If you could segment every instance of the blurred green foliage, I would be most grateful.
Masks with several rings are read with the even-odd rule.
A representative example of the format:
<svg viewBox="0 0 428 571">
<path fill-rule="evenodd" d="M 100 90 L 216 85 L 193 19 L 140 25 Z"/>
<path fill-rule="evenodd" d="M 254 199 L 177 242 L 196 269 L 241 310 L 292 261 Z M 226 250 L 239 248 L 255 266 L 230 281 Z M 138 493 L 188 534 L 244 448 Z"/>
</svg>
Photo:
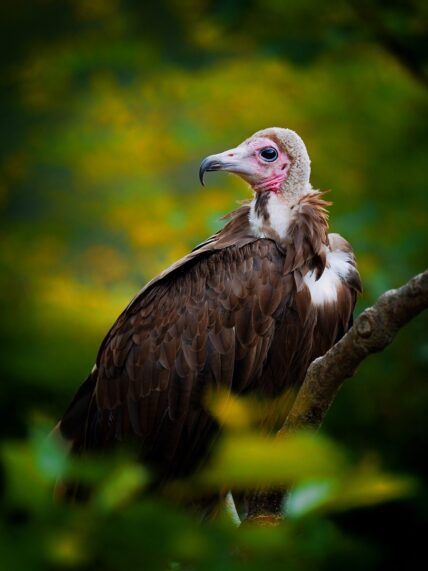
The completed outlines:
<svg viewBox="0 0 428 571">
<path fill-rule="evenodd" d="M 46 427 L 53 425 L 92 366 L 100 340 L 121 309 L 146 281 L 220 226 L 219 218 L 249 194 L 241 180 L 214 173 L 203 191 L 198 187 L 197 168 L 203 156 L 232 147 L 259 128 L 275 125 L 293 128 L 305 139 L 312 159 L 314 186 L 332 190 L 331 227 L 353 242 L 365 288 L 359 311 L 386 289 L 398 286 L 426 266 L 427 190 L 426 186 L 427 54 L 427 3 L 420 0 L 313 1 L 163 0 L 150 4 L 129 0 L 17 0 L 1 3 L 0 46 L 1 83 L 0 194 L 1 414 L 2 444 L 1 558 L 4 568 L 153 569 L 362 569 L 376 569 L 397 563 L 408 567 L 423 545 L 428 509 L 426 454 L 428 391 L 426 381 L 428 346 L 426 316 L 422 316 L 409 325 L 383 354 L 369 358 L 340 394 L 323 428 L 329 438 L 301 436 L 291 443 L 266 443 L 244 425 L 231 426 L 210 470 L 193 483 L 195 489 L 230 483 L 237 485 L 292 479 L 298 481 L 289 506 L 290 519 L 279 529 L 236 530 L 226 518 L 201 528 L 191 516 L 169 505 L 139 498 L 151 475 L 124 457 L 85 471 L 97 481 L 97 492 L 88 506 L 60 506 L 50 500 L 56 476 L 86 472 L 45 443 Z"/>
</svg>

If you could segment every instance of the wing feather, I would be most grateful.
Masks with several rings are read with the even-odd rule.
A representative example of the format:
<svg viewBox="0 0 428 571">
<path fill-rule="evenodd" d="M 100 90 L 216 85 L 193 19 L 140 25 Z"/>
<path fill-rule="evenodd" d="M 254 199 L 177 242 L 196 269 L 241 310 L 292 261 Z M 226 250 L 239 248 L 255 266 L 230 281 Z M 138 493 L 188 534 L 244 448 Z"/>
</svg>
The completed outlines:
<svg viewBox="0 0 428 571">
<path fill-rule="evenodd" d="M 239 247 L 232 247 L 198 258 L 185 272 L 181 271 L 169 276 L 135 299 L 111 330 L 98 359 L 97 406 L 100 411 L 114 410 L 115 436 L 123 439 L 127 431 L 153 443 L 159 438 L 158 431 L 162 431 L 162 443 L 166 437 L 161 426 L 165 421 L 165 406 L 169 420 L 176 428 L 172 432 L 181 430 L 191 416 L 195 416 L 195 404 L 200 407 L 203 390 L 208 385 L 229 387 L 238 392 L 247 390 L 261 373 L 275 332 L 276 322 L 274 315 L 293 287 L 293 278 L 283 274 L 284 258 L 273 242 L 263 240 Z M 177 448 L 176 433 L 169 450 Z"/>
</svg>

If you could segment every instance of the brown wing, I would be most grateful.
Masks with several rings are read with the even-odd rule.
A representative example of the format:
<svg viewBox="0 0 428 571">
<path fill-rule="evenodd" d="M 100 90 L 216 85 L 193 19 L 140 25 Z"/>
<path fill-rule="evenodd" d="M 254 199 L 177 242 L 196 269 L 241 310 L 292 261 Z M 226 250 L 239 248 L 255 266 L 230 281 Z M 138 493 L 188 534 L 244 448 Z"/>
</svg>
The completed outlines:
<svg viewBox="0 0 428 571">
<path fill-rule="evenodd" d="M 97 422 L 87 425 L 103 431 L 102 440 L 121 439 L 129 435 L 141 436 L 151 449 L 160 447 L 170 463 L 184 440 L 196 446 L 195 440 L 204 436 L 204 430 L 197 430 L 198 423 L 206 424 L 208 420 L 202 404 L 202 394 L 207 385 L 223 386 L 238 392 L 246 391 L 260 375 L 273 339 L 278 316 L 283 314 L 292 297 L 294 282 L 291 274 L 284 276 L 284 257 L 272 241 L 261 240 L 239 247 L 231 247 L 200 257 L 184 270 L 173 272 L 137 297 L 118 320 L 105 341 L 98 357 L 96 386 L 95 390 Z M 183 430 L 193 434 L 186 439 Z"/>
<path fill-rule="evenodd" d="M 349 325 L 358 284 L 346 284 L 345 299 L 328 317 L 313 308 L 303 277 L 310 268 L 316 268 L 321 274 L 325 263 L 323 232 L 312 229 L 322 225 L 323 203 L 310 208 L 302 208 L 285 249 L 268 240 L 259 240 L 251 233 L 248 222 L 248 206 L 243 206 L 230 216 L 230 220 L 222 230 L 150 282 L 127 307 L 104 340 L 98 355 L 97 367 L 80 389 L 61 421 L 61 433 L 73 442 L 74 450 L 102 447 L 116 440 L 135 437 L 144 444 L 144 456 L 176 473 L 183 467 L 194 465 L 216 428 L 213 420 L 203 406 L 202 395 L 208 385 L 229 387 L 238 393 L 260 386 L 266 395 L 275 395 L 291 384 L 300 382 L 311 359 L 328 349 Z"/>
</svg>

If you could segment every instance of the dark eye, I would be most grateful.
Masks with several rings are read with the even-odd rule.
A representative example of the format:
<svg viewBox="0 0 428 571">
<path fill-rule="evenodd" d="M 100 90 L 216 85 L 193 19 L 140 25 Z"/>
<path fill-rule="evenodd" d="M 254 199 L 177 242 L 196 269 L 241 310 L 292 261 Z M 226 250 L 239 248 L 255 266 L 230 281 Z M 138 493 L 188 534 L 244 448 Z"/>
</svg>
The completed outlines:
<svg viewBox="0 0 428 571">
<path fill-rule="evenodd" d="M 278 153 L 276 149 L 272 147 L 266 147 L 260 151 L 260 156 L 263 160 L 267 162 L 271 162 L 275 161 L 278 157 Z"/>
</svg>

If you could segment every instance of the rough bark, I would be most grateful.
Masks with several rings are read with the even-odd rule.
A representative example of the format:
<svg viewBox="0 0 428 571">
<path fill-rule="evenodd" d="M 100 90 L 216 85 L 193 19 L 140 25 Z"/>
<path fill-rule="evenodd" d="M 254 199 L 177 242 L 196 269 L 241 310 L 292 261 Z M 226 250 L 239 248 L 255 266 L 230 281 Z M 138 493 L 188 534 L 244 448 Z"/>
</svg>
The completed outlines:
<svg viewBox="0 0 428 571">
<path fill-rule="evenodd" d="M 428 307 L 428 270 L 413 278 L 399 289 L 387 291 L 373 305 L 362 312 L 346 335 L 323 356 L 315 360 L 309 367 L 305 379 L 283 427 L 278 433 L 278 437 L 284 437 L 299 429 L 318 429 L 344 381 L 353 376 L 358 366 L 368 355 L 381 351 L 390 344 L 397 333 L 404 325 Z M 287 489 L 277 490 L 256 490 L 250 495 L 248 515 L 245 521 L 266 525 L 275 525 L 280 522 L 283 516 L 282 508 L 284 497 L 287 493 Z"/>
</svg>

